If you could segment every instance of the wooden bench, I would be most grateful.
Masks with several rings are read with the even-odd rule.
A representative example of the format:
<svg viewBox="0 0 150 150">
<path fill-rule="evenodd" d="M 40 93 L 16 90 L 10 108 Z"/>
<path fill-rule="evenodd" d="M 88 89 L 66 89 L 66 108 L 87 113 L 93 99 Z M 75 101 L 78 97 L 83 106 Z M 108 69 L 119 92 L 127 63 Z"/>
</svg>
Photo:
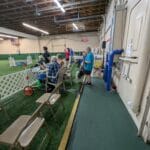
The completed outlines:
<svg viewBox="0 0 150 150">
<path fill-rule="evenodd" d="M 41 109 L 43 108 L 44 104 L 41 104 L 32 115 L 22 115 L 9 126 L 0 136 L 0 143 L 9 145 L 11 150 L 13 147 L 20 149 L 24 149 L 28 147 L 40 129 L 45 125 L 47 132 L 50 136 L 50 133 L 47 125 L 44 118 L 40 115 L 41 113 Z"/>
</svg>

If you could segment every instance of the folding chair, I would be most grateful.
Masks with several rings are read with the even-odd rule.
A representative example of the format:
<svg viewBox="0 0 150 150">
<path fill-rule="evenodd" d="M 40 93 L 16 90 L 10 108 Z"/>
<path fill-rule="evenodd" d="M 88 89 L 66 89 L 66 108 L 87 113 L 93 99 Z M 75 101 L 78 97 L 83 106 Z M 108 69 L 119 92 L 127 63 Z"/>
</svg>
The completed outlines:
<svg viewBox="0 0 150 150">
<path fill-rule="evenodd" d="M 53 85 L 51 86 L 57 87 L 55 86 L 59 83 L 63 83 L 62 84 L 65 91 L 64 77 L 64 73 L 65 75 L 66 68 L 62 67 L 63 68 L 60 68 L 56 75 L 57 76 L 51 77 L 53 76 L 48 76 L 48 75 L 47 73 L 46 83 L 45 88 L 46 86 L 46 93 L 48 90 L 48 85 Z M 51 78 L 56 79 L 57 79 L 57 83 L 54 83 L 50 82 L 50 80 Z"/>
<path fill-rule="evenodd" d="M 10 149 L 16 148 L 21 149 L 25 149 L 29 146 L 36 135 L 41 128 L 41 127 L 45 126 L 48 134 L 49 134 L 50 137 L 50 132 L 48 127 L 45 121 L 45 120 L 41 114 L 41 109 L 43 108 L 44 104 L 41 104 L 32 115 L 22 115 L 9 126 L 0 136 L 0 143 L 5 144 L 10 146 Z"/>
<path fill-rule="evenodd" d="M 61 82 L 57 84 L 54 90 L 50 93 L 46 93 L 42 95 L 39 99 L 37 99 L 36 103 L 40 104 L 44 104 L 48 106 L 50 109 L 54 119 L 56 120 L 56 118 L 53 110 L 52 107 L 60 98 L 62 96 L 59 94 L 59 90 L 60 86 L 64 83 Z M 62 99 L 61 102 L 63 109 L 65 108 Z"/>
<path fill-rule="evenodd" d="M 65 82 L 66 81 L 70 81 L 70 85 L 72 86 L 73 85 L 72 78 L 72 69 L 73 65 L 68 68 L 66 68 L 66 71 L 64 77 Z"/>
</svg>

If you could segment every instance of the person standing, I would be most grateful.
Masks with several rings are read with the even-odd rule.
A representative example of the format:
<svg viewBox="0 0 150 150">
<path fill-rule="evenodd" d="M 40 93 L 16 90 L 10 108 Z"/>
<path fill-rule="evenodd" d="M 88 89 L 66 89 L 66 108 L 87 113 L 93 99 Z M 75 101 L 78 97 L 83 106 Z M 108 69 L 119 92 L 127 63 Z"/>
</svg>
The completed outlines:
<svg viewBox="0 0 150 150">
<path fill-rule="evenodd" d="M 50 62 L 50 52 L 49 54 L 48 49 L 45 45 L 43 48 L 44 52 L 43 56 L 45 60 L 45 62 L 46 64 Z"/>
<path fill-rule="evenodd" d="M 74 52 L 72 48 L 70 48 L 70 57 L 71 61 L 70 59 L 71 65 L 73 62 Z"/>
<path fill-rule="evenodd" d="M 82 60 L 79 60 L 78 66 L 80 69 L 78 75 L 78 79 L 80 79 L 84 74 L 84 67 L 86 54 L 85 50 L 82 54 L 83 58 Z"/>
<path fill-rule="evenodd" d="M 86 54 L 84 62 L 84 73 L 86 77 L 86 84 L 88 85 L 92 85 L 91 79 L 91 75 L 93 67 L 94 61 L 94 56 L 91 50 L 91 47 L 87 47 L 86 52 Z"/>
<path fill-rule="evenodd" d="M 65 53 L 66 65 L 68 65 L 69 61 L 70 53 L 70 49 L 68 47 L 66 50 L 65 48 Z"/>
</svg>

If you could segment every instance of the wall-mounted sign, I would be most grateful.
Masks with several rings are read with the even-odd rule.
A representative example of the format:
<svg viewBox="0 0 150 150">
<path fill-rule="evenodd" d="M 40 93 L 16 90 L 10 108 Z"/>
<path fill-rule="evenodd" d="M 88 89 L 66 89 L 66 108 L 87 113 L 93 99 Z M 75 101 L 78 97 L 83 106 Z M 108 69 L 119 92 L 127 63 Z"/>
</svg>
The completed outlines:
<svg viewBox="0 0 150 150">
<path fill-rule="evenodd" d="M 88 42 L 89 41 L 88 37 L 82 37 L 81 40 L 81 42 Z"/>
</svg>

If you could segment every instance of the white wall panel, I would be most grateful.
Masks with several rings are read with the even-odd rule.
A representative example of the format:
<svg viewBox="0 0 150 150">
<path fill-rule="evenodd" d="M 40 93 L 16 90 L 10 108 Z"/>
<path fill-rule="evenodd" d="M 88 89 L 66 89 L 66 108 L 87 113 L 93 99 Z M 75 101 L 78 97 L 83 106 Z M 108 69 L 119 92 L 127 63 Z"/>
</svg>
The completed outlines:
<svg viewBox="0 0 150 150">
<path fill-rule="evenodd" d="M 116 26 L 115 30 L 118 30 L 117 31 L 114 35 L 115 40 L 113 44 L 114 44 L 114 48 L 119 48 L 123 46 L 126 56 L 134 56 L 138 57 L 138 63 L 136 64 L 131 64 L 130 69 L 129 76 L 132 81 L 131 83 L 122 75 L 119 82 L 117 79 L 118 91 L 120 96 L 125 104 L 131 115 L 137 126 L 138 127 L 140 123 L 141 118 L 145 108 L 145 98 L 147 94 L 148 89 L 147 85 L 144 93 L 146 93 L 142 99 L 141 96 L 141 92 L 144 90 L 143 81 L 145 78 L 145 74 L 147 67 L 148 58 L 150 55 L 150 45 L 149 38 L 150 33 L 148 28 L 149 24 L 150 12 L 150 1 L 148 0 L 124 0 L 124 2 L 128 2 L 126 4 L 127 10 L 124 35 L 123 37 L 119 36 L 121 31 L 122 30 L 120 25 L 122 21 L 122 17 L 118 20 L 118 24 L 116 24 Z M 113 35 L 111 31 L 113 26 L 112 21 L 114 16 L 115 4 L 115 0 L 112 0 L 106 16 L 106 27 L 102 26 L 101 33 L 100 38 L 101 36 L 101 42 L 103 39 L 107 40 L 107 46 L 106 50 L 108 51 L 109 50 L 111 46 L 110 45 L 109 39 L 111 40 Z M 136 110 L 138 110 L 138 104 L 140 100 L 142 101 L 141 110 L 142 111 L 138 114 L 134 113 L 131 108 L 133 103 L 136 107 Z M 123 65 L 126 71 L 125 72 L 127 73 L 129 66 L 129 62 L 123 62 Z M 116 39 L 119 38 L 123 38 L 123 44 L 118 40 Z M 118 13 L 116 17 L 121 16 L 122 16 L 122 14 Z M 124 71 L 123 70 L 122 68 L 122 74 Z M 104 32 L 104 28 L 105 30 L 105 35 Z M 149 80 L 148 78 L 148 82 L 149 84 Z M 137 100 L 137 105 L 136 103 Z"/>
</svg>

